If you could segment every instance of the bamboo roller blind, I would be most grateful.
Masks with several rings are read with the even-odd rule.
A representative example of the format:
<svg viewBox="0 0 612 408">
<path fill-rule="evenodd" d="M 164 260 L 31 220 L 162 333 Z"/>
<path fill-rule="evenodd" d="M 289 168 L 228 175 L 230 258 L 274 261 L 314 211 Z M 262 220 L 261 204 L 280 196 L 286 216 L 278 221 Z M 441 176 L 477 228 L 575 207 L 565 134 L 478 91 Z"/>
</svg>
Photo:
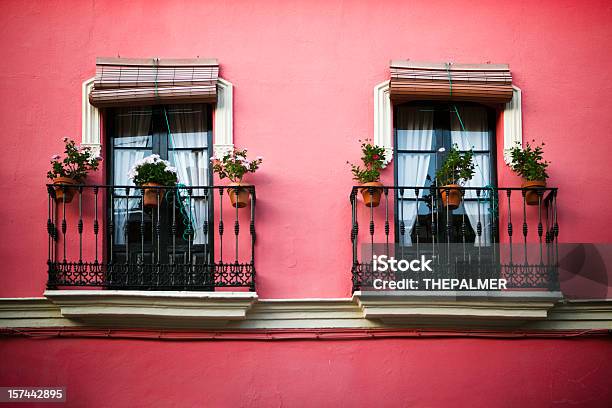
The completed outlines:
<svg viewBox="0 0 612 408">
<path fill-rule="evenodd" d="M 93 88 L 89 96 L 90 103 L 97 107 L 103 107 L 127 105 L 146 105 L 160 103 L 184 103 L 215 102 L 217 95 L 216 86 L 218 78 L 219 66 L 216 59 L 140 59 L 118 58 L 96 58 L 96 74 Z"/>
<path fill-rule="evenodd" d="M 413 100 L 443 100 L 468 101 L 490 103 L 506 103 L 512 99 L 512 78 L 508 64 L 459 64 L 429 63 L 393 60 L 391 64 L 390 95 L 391 99 L 397 102 L 403 102 Z"/>
</svg>

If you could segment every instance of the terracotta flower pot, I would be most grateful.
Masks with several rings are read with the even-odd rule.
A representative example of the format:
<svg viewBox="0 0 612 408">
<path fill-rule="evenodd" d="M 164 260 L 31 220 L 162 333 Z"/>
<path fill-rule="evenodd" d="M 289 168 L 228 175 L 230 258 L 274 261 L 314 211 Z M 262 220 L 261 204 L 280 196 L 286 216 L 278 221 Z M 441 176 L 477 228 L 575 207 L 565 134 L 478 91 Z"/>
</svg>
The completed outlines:
<svg viewBox="0 0 612 408">
<path fill-rule="evenodd" d="M 365 187 L 381 187 L 384 185 L 380 182 L 370 182 L 366 183 L 363 183 L 364 188 L 360 188 L 360 192 L 361 192 L 365 207 L 375 207 L 379 206 L 382 193 L 382 188 L 374 188 L 370 189 Z"/>
<path fill-rule="evenodd" d="M 164 191 L 163 189 L 148 188 L 144 188 L 144 207 L 157 207 L 158 202 L 157 199 L 158 191 L 159 195 L 160 204 L 163 197 Z M 162 185 L 158 183 L 153 182 L 143 183 L 142 187 L 161 187 Z"/>
<path fill-rule="evenodd" d="M 235 208 L 242 208 L 246 207 L 246 206 L 249 201 L 250 194 L 248 189 L 240 187 L 241 188 L 229 188 L 228 192 L 232 206 Z M 243 186 L 250 186 L 249 184 L 239 183 L 233 182 L 229 184 L 230 187 Z"/>
<path fill-rule="evenodd" d="M 455 184 L 450 184 L 442 187 L 441 192 L 442 201 L 444 206 L 449 208 L 449 209 L 453 210 L 459 207 L 461 203 L 462 199 L 462 194 L 459 185 Z"/>
<path fill-rule="evenodd" d="M 74 188 L 57 186 L 58 187 L 54 187 L 56 199 L 57 202 L 65 201 L 65 203 L 70 203 L 73 199 L 78 189 Z M 66 177 L 58 177 L 53 179 L 53 184 L 78 185 L 76 184 L 80 184 L 74 179 Z"/>
<path fill-rule="evenodd" d="M 521 187 L 527 189 L 525 193 L 525 200 L 527 205 L 538 205 L 539 201 L 538 189 L 546 188 L 546 180 L 539 180 L 529 181 L 523 179 Z"/>
</svg>

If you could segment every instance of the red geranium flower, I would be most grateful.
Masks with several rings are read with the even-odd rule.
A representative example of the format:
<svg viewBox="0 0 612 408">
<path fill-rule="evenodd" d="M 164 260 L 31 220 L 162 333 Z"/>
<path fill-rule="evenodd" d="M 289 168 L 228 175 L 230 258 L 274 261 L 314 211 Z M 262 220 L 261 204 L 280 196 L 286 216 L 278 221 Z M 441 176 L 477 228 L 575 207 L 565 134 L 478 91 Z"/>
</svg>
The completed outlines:
<svg viewBox="0 0 612 408">
<path fill-rule="evenodd" d="M 381 157 L 377 154 L 376 154 L 371 157 L 375 160 L 377 160 Z"/>
</svg>

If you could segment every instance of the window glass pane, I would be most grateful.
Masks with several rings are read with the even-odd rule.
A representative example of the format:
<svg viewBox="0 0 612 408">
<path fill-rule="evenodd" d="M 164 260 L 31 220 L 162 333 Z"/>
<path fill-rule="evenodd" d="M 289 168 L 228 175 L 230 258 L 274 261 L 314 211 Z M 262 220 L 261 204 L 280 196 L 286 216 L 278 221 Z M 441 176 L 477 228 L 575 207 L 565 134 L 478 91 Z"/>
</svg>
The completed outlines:
<svg viewBox="0 0 612 408">
<path fill-rule="evenodd" d="M 433 180 L 435 176 L 436 160 L 436 153 L 399 153 L 397 161 L 398 186 L 429 186 L 430 184 L 429 180 Z M 405 192 L 405 196 L 414 197 L 414 191 Z M 424 193 L 420 192 L 421 196 Z"/>
<path fill-rule="evenodd" d="M 170 161 L 177 169 L 178 177 L 180 183 L 190 186 L 204 186 L 208 185 L 208 168 L 209 162 L 207 149 L 201 150 L 175 150 L 170 152 Z M 196 194 L 195 189 L 193 194 Z"/>
<path fill-rule="evenodd" d="M 166 110 L 170 133 L 168 144 L 168 149 L 179 148 L 207 148 L 208 134 L 206 127 L 206 113 L 204 105 L 171 105 Z"/>
<path fill-rule="evenodd" d="M 395 118 L 397 137 L 397 148 L 401 150 L 430 150 L 434 149 L 433 130 L 433 124 L 434 112 L 433 107 L 426 106 L 418 107 L 403 105 L 397 109 Z"/>
<path fill-rule="evenodd" d="M 490 150 L 490 138 L 487 111 L 484 107 L 476 106 L 457 106 L 457 110 L 458 114 L 451 110 L 451 142 L 458 145 L 460 150 Z"/>
<path fill-rule="evenodd" d="M 152 112 L 150 107 L 142 108 L 124 108 L 116 110 L 113 133 L 112 137 L 114 147 L 125 147 L 134 148 L 141 147 L 150 149 L 152 145 L 151 128 L 151 122 Z"/>
</svg>

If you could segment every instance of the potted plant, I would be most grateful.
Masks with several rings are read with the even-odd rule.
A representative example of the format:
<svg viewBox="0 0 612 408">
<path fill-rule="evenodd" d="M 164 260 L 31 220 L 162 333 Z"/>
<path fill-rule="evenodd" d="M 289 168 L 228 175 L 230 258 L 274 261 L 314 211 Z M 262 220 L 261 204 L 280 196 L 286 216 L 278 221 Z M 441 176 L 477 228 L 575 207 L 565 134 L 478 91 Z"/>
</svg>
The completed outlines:
<svg viewBox="0 0 612 408">
<path fill-rule="evenodd" d="M 145 207 L 153 207 L 157 206 L 158 193 L 161 198 L 165 190 L 158 188 L 145 188 L 148 187 L 174 187 L 178 181 L 176 168 L 172 167 L 168 161 L 161 159 L 159 155 L 154 154 L 140 160 L 135 163 L 128 173 L 128 177 L 132 180 L 134 184 L 140 187 L 145 187 L 143 197 Z"/>
<path fill-rule="evenodd" d="M 213 171 L 218 174 L 220 179 L 228 178 L 231 182 L 228 186 L 233 187 L 228 189 L 230 200 L 233 207 L 242 208 L 246 206 L 249 200 L 249 190 L 243 187 L 251 185 L 243 183 L 243 177 L 248 173 L 255 173 L 263 161 L 263 157 L 258 156 L 253 160 L 248 160 L 247 155 L 247 149 L 233 149 L 220 158 L 211 157 Z"/>
<path fill-rule="evenodd" d="M 51 170 L 47 173 L 47 177 L 54 183 L 55 196 L 57 201 L 71 202 L 77 190 L 73 187 L 66 187 L 66 185 L 76 185 L 82 183 L 90 170 L 97 170 L 100 162 L 102 158 L 94 155 L 89 147 L 85 147 L 77 146 L 74 141 L 66 137 L 62 139 L 65 145 L 65 156 L 62 160 L 60 155 L 56 154 L 51 157 Z"/>
<path fill-rule="evenodd" d="M 522 183 L 521 187 L 525 189 L 525 200 L 528 205 L 538 205 L 539 199 L 538 189 L 542 189 L 546 187 L 546 179 L 549 177 L 546 170 L 550 162 L 543 159 L 543 150 L 544 142 L 540 145 L 531 145 L 528 141 L 523 149 L 518 141 L 517 143 L 510 151 L 512 161 L 510 166 L 513 171 L 522 178 Z"/>
<path fill-rule="evenodd" d="M 353 179 L 363 186 L 360 190 L 364 203 L 368 207 L 376 207 L 379 205 L 382 192 L 383 183 L 380 183 L 380 172 L 385 166 L 385 148 L 371 144 L 366 138 L 365 142 L 360 140 L 361 144 L 362 155 L 361 159 L 364 167 L 347 162 L 351 166 L 351 170 L 353 174 Z"/>
<path fill-rule="evenodd" d="M 460 152 L 456 143 L 451 149 L 440 168 L 436 171 L 436 185 L 441 187 L 441 195 L 443 205 L 453 210 L 460 206 L 462 199 L 462 193 L 459 187 L 473 178 L 475 170 L 472 151 Z"/>
</svg>

